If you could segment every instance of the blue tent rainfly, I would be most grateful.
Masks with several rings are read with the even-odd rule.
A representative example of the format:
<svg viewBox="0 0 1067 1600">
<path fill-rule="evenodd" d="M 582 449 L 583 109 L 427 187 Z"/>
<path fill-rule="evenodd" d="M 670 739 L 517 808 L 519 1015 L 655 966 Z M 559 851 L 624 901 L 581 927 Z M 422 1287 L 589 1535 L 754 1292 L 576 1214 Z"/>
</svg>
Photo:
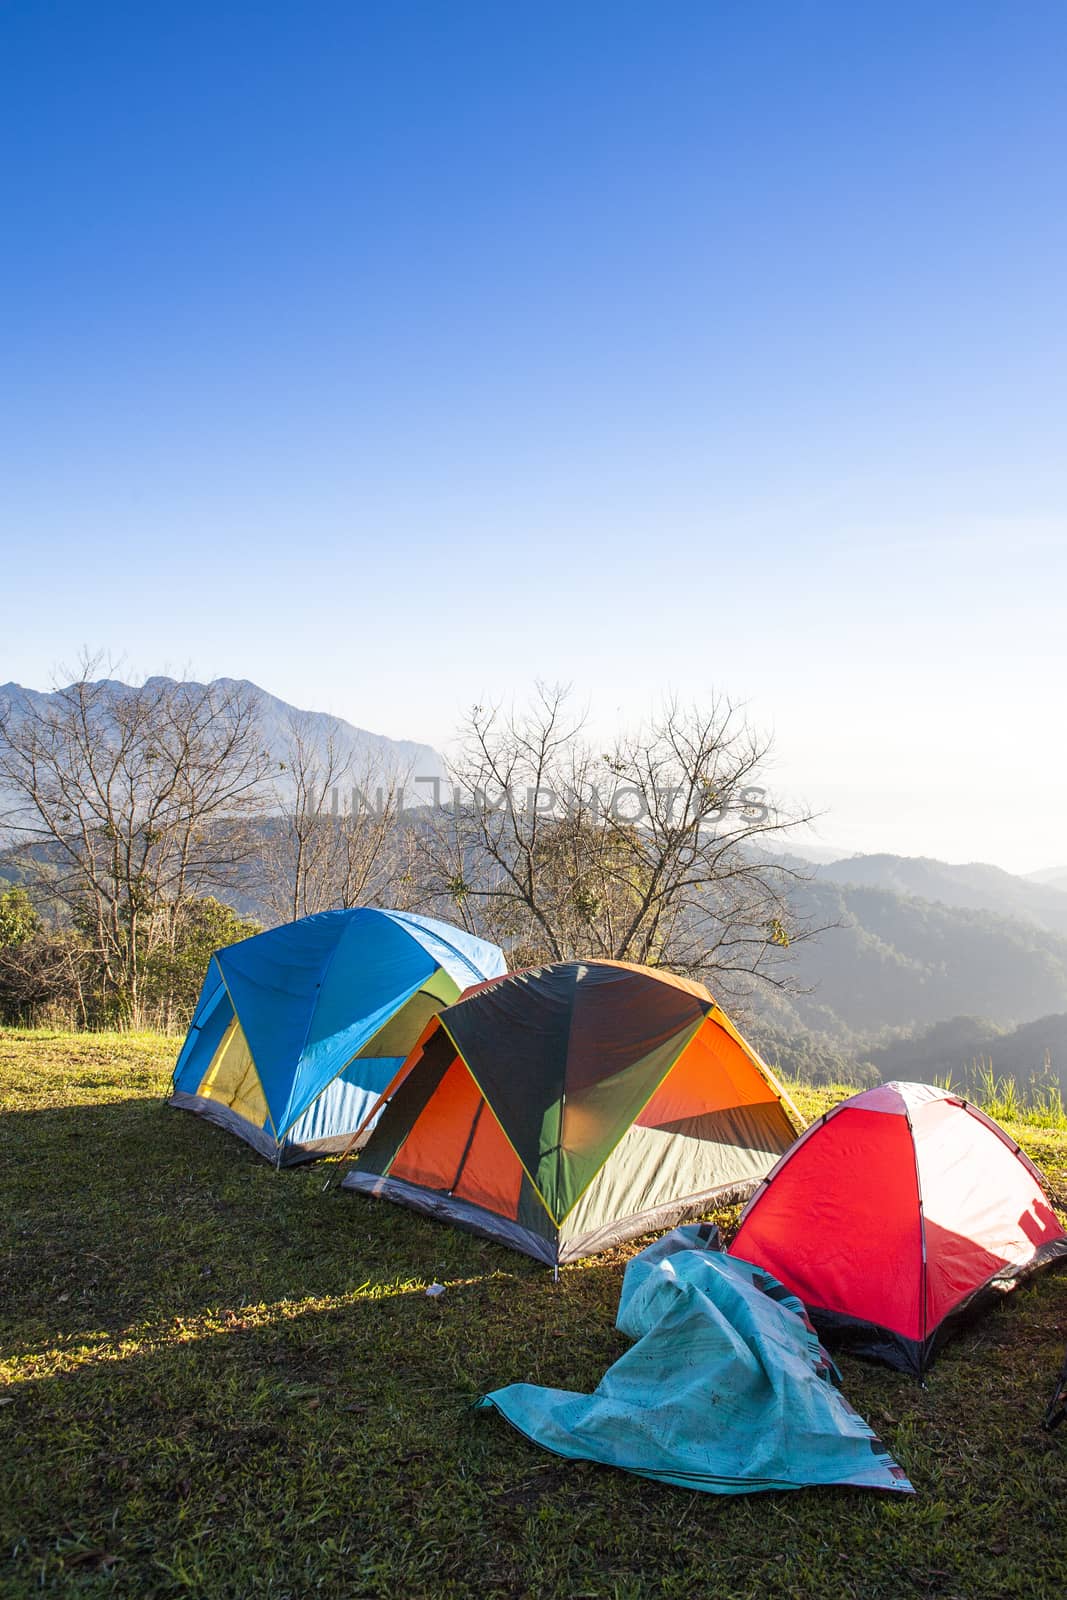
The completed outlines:
<svg viewBox="0 0 1067 1600">
<path fill-rule="evenodd" d="M 356 908 L 319 913 L 215 951 L 174 1074 L 170 1104 L 199 1114 L 237 1134 L 278 1166 L 344 1150 L 432 1016 L 470 987 L 506 971 L 501 949 L 443 921 L 404 912 Z"/>
</svg>

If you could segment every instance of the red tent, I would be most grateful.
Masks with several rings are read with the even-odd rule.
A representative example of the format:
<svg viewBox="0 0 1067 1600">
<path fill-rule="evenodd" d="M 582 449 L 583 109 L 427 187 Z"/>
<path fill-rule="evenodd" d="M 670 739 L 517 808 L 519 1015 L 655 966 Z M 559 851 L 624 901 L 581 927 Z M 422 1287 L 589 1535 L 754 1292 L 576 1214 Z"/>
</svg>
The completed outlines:
<svg viewBox="0 0 1067 1600">
<path fill-rule="evenodd" d="M 1038 1171 L 1005 1132 L 977 1108 L 953 1094 L 922 1084 L 892 1083 L 852 1096 L 813 1124 L 780 1160 L 745 1207 L 730 1253 L 765 1268 L 805 1302 L 819 1331 L 862 1353 L 919 1375 L 964 1316 L 980 1310 L 1034 1271 L 1067 1254 L 1067 1237 L 1048 1203 Z"/>
</svg>

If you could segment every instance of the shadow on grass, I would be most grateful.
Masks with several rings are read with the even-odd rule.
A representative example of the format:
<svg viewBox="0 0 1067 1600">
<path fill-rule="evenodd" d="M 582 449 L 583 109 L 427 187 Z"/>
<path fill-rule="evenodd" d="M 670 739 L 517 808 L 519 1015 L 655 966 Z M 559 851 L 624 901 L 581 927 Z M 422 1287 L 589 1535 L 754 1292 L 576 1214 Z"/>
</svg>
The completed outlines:
<svg viewBox="0 0 1067 1600">
<path fill-rule="evenodd" d="M 563 1477 L 542 1477 L 546 1460 L 497 1420 L 470 1410 L 484 1390 L 517 1379 L 590 1387 L 619 1352 L 607 1308 L 617 1300 L 617 1270 L 594 1267 L 554 1282 L 543 1269 L 520 1279 L 497 1273 L 450 1285 L 439 1299 L 404 1284 L 387 1292 L 360 1291 L 334 1305 L 313 1300 L 240 1307 L 144 1329 L 141 1337 L 90 1343 L 62 1342 L 53 1351 L 11 1363 L 0 1427 L 5 1493 L 0 1495 L 2 1539 L 18 1572 L 66 1577 L 123 1567 L 138 1594 L 153 1594 L 155 1582 L 201 1593 L 252 1593 L 274 1559 L 288 1572 L 298 1559 L 328 1573 L 355 1550 L 382 1560 L 406 1594 L 422 1593 L 419 1562 L 433 1526 L 438 1543 L 467 1524 L 467 1543 L 485 1504 L 504 1517 L 524 1515 Z M 441 1233 L 429 1219 L 411 1217 L 415 1230 Z M 252 1561 L 257 1576 L 227 1583 Z M 345 1585 L 334 1592 L 368 1593 Z"/>
<path fill-rule="evenodd" d="M 857 1592 L 899 1597 L 899 1570 L 930 1570 L 920 1593 L 1016 1593 L 1010 1571 L 973 1590 L 964 1587 L 975 1539 L 986 1537 L 1009 1461 L 1013 1488 L 1013 1541 L 1042 1533 L 1044 1512 L 1067 1487 L 1067 1456 L 1039 1439 L 1000 1388 L 1009 1373 L 1018 1399 L 1019 1372 L 1004 1348 L 996 1391 L 974 1384 L 975 1358 L 994 1354 L 964 1337 L 925 1389 L 887 1370 L 846 1363 L 846 1391 L 930 1493 L 905 1511 L 828 1490 L 726 1502 L 548 1456 L 492 1415 L 469 1409 L 484 1390 L 518 1380 L 589 1391 L 625 1345 L 613 1328 L 620 1264 L 592 1264 L 553 1280 L 540 1268 L 519 1279 L 497 1272 L 449 1285 L 440 1299 L 410 1285 L 333 1304 L 280 1302 L 239 1309 L 110 1356 L 97 1350 L 68 1371 L 28 1367 L 0 1414 L 0 1450 L 8 1493 L 0 1497 L 3 1543 L 17 1578 L 80 1588 L 91 1579 L 139 1596 L 191 1592 L 206 1596 L 323 1591 L 367 1595 L 661 1594 L 664 1572 L 679 1574 L 671 1594 L 835 1592 L 846 1557 L 867 1572 L 867 1545 L 879 1540 L 882 1580 Z M 1005 1311 L 985 1324 L 994 1344 L 1026 1339 L 1055 1320 L 1051 1296 L 1026 1294 L 1024 1321 Z M 631 1588 L 597 1587 L 604 1564 Z M 429 1219 L 410 1217 L 416 1230 L 436 1238 L 444 1231 Z M 782 1572 L 784 1526 L 794 1569 Z M 725 1560 L 735 1562 L 730 1588 L 720 1583 Z M 934 1513 L 955 1506 L 943 1529 Z"/>
<path fill-rule="evenodd" d="M 842 1552 L 869 1578 L 873 1548 L 885 1571 L 862 1592 L 897 1597 L 900 1570 L 922 1570 L 928 1593 L 1019 1593 L 1008 1553 L 987 1555 L 983 1585 L 967 1589 L 973 1553 L 996 1522 L 1006 1474 L 1012 1490 L 1013 1539 L 1032 1550 L 1050 1534 L 1043 1519 L 1067 1491 L 1067 1453 L 1036 1431 L 1047 1383 L 1037 1364 L 1062 1352 L 1057 1324 L 1067 1280 L 1046 1280 L 945 1350 L 925 1390 L 889 1371 L 842 1362 L 849 1400 L 875 1424 L 925 1493 L 906 1512 L 827 1492 L 731 1504 L 546 1456 L 494 1416 L 469 1410 L 479 1393 L 519 1380 L 589 1392 L 626 1344 L 613 1326 L 626 1250 L 553 1276 L 521 1255 L 387 1203 L 324 1189 L 324 1166 L 277 1173 L 236 1139 L 151 1099 L 128 1099 L 103 1107 L 13 1113 L 0 1126 L 0 1221 L 5 1237 L 7 1404 L 0 1408 L 0 1542 L 17 1592 L 53 1587 L 147 1595 L 245 1596 L 257 1593 L 659 1595 L 674 1572 L 674 1594 L 840 1592 Z M 439 1300 L 424 1295 L 433 1279 L 448 1285 Z"/>
<path fill-rule="evenodd" d="M 513 1281 L 544 1278 L 544 1269 L 503 1247 L 429 1223 L 409 1212 L 333 1189 L 324 1192 L 329 1165 L 277 1172 L 239 1140 L 155 1099 L 128 1099 L 101 1106 L 11 1112 L 0 1122 L 0 1234 L 5 1260 L 4 1344 L 9 1348 L 116 1332 L 144 1322 L 163 1323 L 224 1308 L 387 1294 L 439 1280 L 470 1279 L 498 1272 Z"/>
</svg>

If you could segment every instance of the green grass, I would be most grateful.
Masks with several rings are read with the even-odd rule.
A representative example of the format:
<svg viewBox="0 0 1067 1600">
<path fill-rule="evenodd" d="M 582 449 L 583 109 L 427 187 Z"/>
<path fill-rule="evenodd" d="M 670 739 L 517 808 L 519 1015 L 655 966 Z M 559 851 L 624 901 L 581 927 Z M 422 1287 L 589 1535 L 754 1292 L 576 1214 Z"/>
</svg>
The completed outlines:
<svg viewBox="0 0 1067 1600">
<path fill-rule="evenodd" d="M 1058 1082 L 1035 1080 L 1021 1089 L 1013 1075 L 997 1075 L 990 1060 L 972 1062 L 972 1069 L 960 1083 L 950 1074 L 937 1074 L 934 1080 L 941 1088 L 965 1095 L 998 1122 L 1016 1124 L 1025 1128 L 1037 1128 L 1067 1133 L 1067 1111 Z"/>
<path fill-rule="evenodd" d="M 1067 1130 L 1067 1115 L 1058 1083 L 1031 1086 L 1029 1091 L 1019 1089 L 1014 1076 L 997 1076 L 990 1064 L 980 1071 L 975 1087 L 977 1103 L 998 1121 L 1018 1123 L 1026 1127 Z"/>
<path fill-rule="evenodd" d="M 0 1596 L 59 1594 L 224 1597 L 583 1597 L 949 1597 L 1059 1596 L 1067 1576 L 1067 1434 L 1045 1436 L 1039 1421 L 1064 1353 L 1067 1273 L 1047 1275 L 946 1349 L 924 1388 L 892 1372 L 843 1358 L 846 1393 L 884 1437 L 919 1489 L 914 1499 L 824 1490 L 729 1499 L 692 1494 L 541 1453 L 494 1416 L 469 1409 L 481 1391 L 519 1378 L 588 1390 L 623 1346 L 612 1325 L 626 1251 L 562 1272 L 560 1280 L 521 1256 L 388 1205 L 324 1189 L 323 1167 L 277 1174 L 234 1138 L 161 1104 L 175 1041 L 147 1037 L 0 1033 L 0 1380 Z M 1067 1193 L 1067 1135 L 1019 1127 L 1011 1130 Z M 835 1091 L 798 1091 L 807 1115 L 833 1104 Z M 423 1292 L 435 1278 L 449 1287 L 438 1301 Z"/>
</svg>

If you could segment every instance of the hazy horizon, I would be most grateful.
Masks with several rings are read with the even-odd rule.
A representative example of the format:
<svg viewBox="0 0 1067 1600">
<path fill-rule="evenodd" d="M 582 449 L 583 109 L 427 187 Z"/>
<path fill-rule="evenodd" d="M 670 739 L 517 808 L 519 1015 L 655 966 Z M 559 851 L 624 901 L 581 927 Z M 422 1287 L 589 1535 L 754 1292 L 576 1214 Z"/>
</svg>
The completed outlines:
<svg viewBox="0 0 1067 1600">
<path fill-rule="evenodd" d="M 772 746 L 770 764 L 760 777 L 775 802 L 796 812 L 807 806 L 814 813 L 812 822 L 768 841 L 774 849 L 796 849 L 801 855 L 810 850 L 812 859 L 829 860 L 856 854 L 889 854 L 937 859 L 959 865 L 987 863 L 1021 875 L 1059 868 L 1059 859 L 1039 860 L 1031 865 L 1006 863 L 986 854 L 960 855 L 928 848 L 906 848 L 887 841 L 893 837 L 891 826 L 884 837 L 876 833 L 882 818 L 876 811 L 869 819 L 844 805 L 818 812 L 809 799 L 781 782 L 780 765 Z M 269 682 L 255 686 L 305 712 L 321 712 L 340 717 L 367 732 L 397 740 L 427 744 L 445 756 L 454 742 L 455 728 L 436 740 L 403 727 L 397 728 L 357 721 L 334 708 L 293 700 Z M 598 720 L 590 716 L 585 726 L 591 737 L 621 731 L 635 722 Z M 103 675 L 134 682 L 153 674 L 131 672 L 113 662 Z M 44 692 L 65 682 L 70 674 L 58 673 L 45 684 L 20 683 L 20 687 Z M 166 667 L 158 669 L 162 675 L 191 676 L 202 682 L 214 676 L 245 677 L 239 673 L 213 674 L 174 672 Z M 582 709 L 575 692 L 574 707 Z M 511 703 L 522 704 L 521 696 Z"/>
</svg>

